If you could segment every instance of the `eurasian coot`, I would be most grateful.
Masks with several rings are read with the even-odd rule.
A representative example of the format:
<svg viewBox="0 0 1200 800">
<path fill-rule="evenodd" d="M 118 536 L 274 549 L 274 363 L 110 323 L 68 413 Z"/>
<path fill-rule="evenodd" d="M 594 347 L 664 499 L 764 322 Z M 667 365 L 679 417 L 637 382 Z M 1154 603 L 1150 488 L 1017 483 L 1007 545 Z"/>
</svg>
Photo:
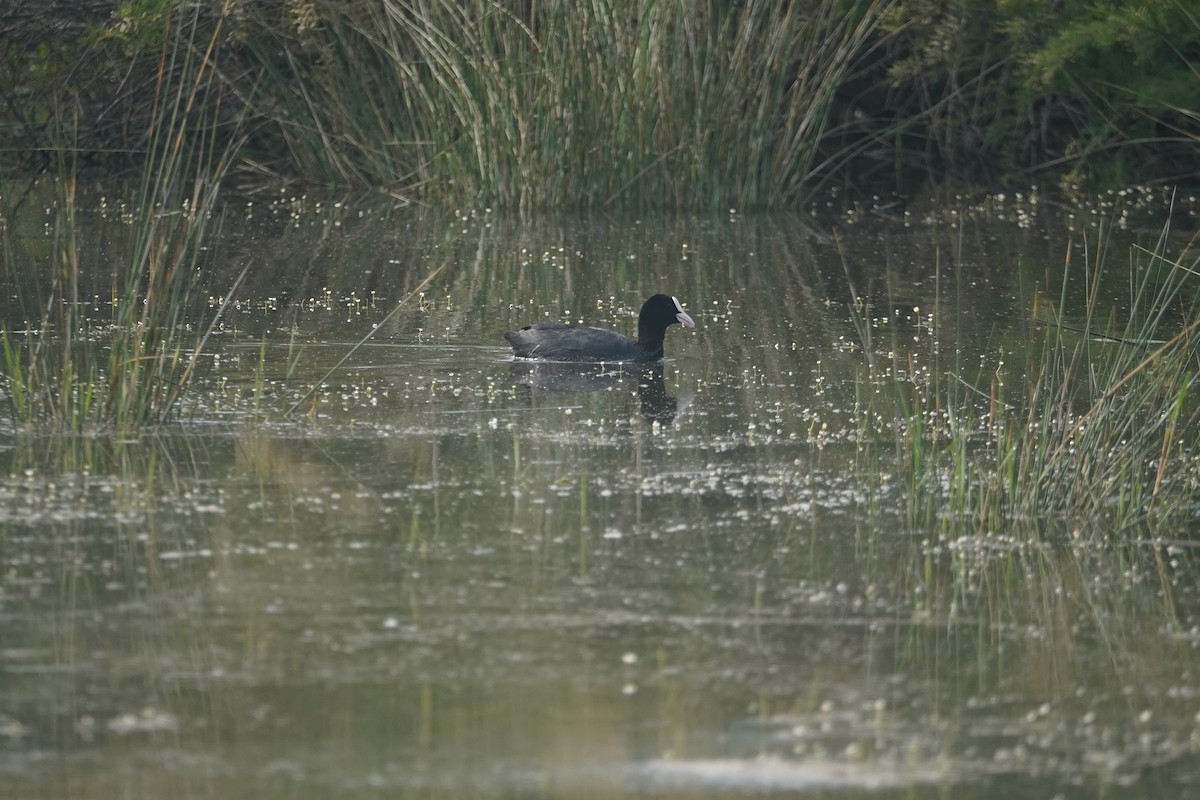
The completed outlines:
<svg viewBox="0 0 1200 800">
<path fill-rule="evenodd" d="M 637 342 L 607 329 L 548 322 L 540 322 L 504 334 L 518 358 L 554 361 L 601 362 L 654 361 L 662 358 L 665 330 L 672 324 L 680 323 L 688 327 L 694 327 L 694 322 L 674 297 L 657 293 L 644 303 L 639 314 Z"/>
</svg>

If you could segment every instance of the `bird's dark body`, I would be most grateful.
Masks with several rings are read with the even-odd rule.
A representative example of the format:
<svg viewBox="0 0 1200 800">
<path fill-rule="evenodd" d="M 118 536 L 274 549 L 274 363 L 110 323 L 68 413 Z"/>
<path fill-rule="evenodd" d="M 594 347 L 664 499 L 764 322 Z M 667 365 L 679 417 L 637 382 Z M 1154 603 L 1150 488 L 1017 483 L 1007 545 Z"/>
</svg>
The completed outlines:
<svg viewBox="0 0 1200 800">
<path fill-rule="evenodd" d="M 593 362 L 598 360 L 619 362 L 656 360 L 662 357 L 662 347 L 655 352 L 642 351 L 635 341 L 615 332 L 599 328 L 570 325 L 561 323 L 542 322 L 503 334 L 512 346 L 517 357 L 544 360 Z"/>
<path fill-rule="evenodd" d="M 659 294 L 647 299 L 639 314 L 638 337 L 636 341 L 610 330 L 552 322 L 538 322 L 504 334 L 511 345 L 517 358 L 551 361 L 574 362 L 651 362 L 663 358 L 663 344 L 666 328 L 670 325 L 678 323 L 694 328 L 694 321 L 683 311 L 676 298 Z"/>
</svg>

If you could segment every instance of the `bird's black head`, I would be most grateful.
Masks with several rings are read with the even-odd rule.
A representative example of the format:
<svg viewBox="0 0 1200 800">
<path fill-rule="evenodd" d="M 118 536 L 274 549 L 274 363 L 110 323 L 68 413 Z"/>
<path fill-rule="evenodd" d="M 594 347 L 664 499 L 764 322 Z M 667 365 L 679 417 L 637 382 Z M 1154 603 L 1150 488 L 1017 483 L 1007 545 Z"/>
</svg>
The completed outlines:
<svg viewBox="0 0 1200 800">
<path fill-rule="evenodd" d="M 638 329 L 638 344 L 646 359 L 662 358 L 665 333 L 668 326 L 678 323 L 693 328 L 695 323 L 674 297 L 662 294 L 655 294 L 643 304 L 639 314 Z"/>
<path fill-rule="evenodd" d="M 650 329 L 658 329 L 665 330 L 670 325 L 678 323 L 688 327 L 696 327 L 693 319 L 684 311 L 676 298 L 663 294 L 655 294 L 644 303 L 639 314 L 639 332 L 645 326 Z"/>
</svg>

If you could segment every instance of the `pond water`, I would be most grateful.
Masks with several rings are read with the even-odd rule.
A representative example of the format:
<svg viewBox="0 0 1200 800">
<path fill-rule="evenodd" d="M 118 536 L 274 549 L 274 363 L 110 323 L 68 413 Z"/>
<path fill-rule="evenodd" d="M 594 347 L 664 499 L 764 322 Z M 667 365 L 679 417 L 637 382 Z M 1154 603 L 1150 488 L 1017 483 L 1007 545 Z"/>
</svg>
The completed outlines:
<svg viewBox="0 0 1200 800">
<path fill-rule="evenodd" d="M 1055 284 L 1068 243 L 1084 236 L 1026 206 L 981 215 L 793 217 L 510 219 L 482 211 L 442 218 L 287 201 L 229 214 L 214 252 L 231 272 L 251 265 L 237 302 L 224 318 L 205 383 L 188 398 L 181 423 L 121 444 L 4 433 L 0 490 L 0 797 L 188 797 L 1190 797 L 1200 773 L 1200 624 L 1195 562 L 1184 531 L 1165 571 L 1150 549 L 1070 536 L 1070 520 L 1031 520 L 1023 531 L 926 530 L 906 517 L 903 481 L 864 464 L 856 399 L 871 391 L 850 304 L 860 298 L 878 348 L 919 369 L 969 376 L 1011 359 L 1033 298 Z M 632 332 L 641 300 L 659 290 L 678 296 L 697 328 L 671 327 L 660 367 L 599 369 L 513 362 L 502 332 L 538 319 L 579 321 Z M 120 217 L 97 213 L 83 248 L 101 257 Z M 47 469 L 42 455 L 61 447 L 60 469 Z M 392 314 L 398 302 L 434 271 L 428 285 Z"/>
</svg>

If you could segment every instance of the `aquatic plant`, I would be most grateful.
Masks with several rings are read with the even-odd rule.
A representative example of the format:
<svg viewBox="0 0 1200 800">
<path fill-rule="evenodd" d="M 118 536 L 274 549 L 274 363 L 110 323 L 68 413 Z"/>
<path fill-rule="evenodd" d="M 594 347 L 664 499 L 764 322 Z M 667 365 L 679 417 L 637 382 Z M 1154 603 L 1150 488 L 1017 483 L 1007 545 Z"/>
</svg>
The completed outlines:
<svg viewBox="0 0 1200 800">
<path fill-rule="evenodd" d="M 271 113 L 303 173 L 341 184 L 387 185 L 409 195 L 418 190 L 457 202 L 498 204 L 506 207 L 779 205 L 797 200 L 811 178 L 833 95 L 853 57 L 870 35 L 883 2 L 746 3 L 731 7 L 716 3 L 546 2 L 516 12 L 488 0 L 415 2 L 386 0 L 352 11 L 344 5 L 306 4 L 314 18 L 290 34 L 267 30 L 247 41 L 264 67 L 264 93 L 272 97 Z"/>
<path fill-rule="evenodd" d="M 0 331 L 5 369 L 4 396 L 15 425 L 50 424 L 77 433 L 90 424 L 125 431 L 169 418 L 191 383 L 207 339 L 229 296 L 218 302 L 205 327 L 195 328 L 198 284 L 204 244 L 222 179 L 229 166 L 232 149 L 220 149 L 211 133 L 218 102 L 206 95 L 214 91 L 212 50 L 220 32 L 198 39 L 195 13 L 182 11 L 165 19 L 158 90 L 152 99 L 155 112 L 140 182 L 130 206 L 128 257 L 117 264 L 111 277 L 108 320 L 89 315 L 80 284 L 95 283 L 95 255 L 82 253 L 77 240 L 81 229 L 69 120 L 57 120 L 64 134 L 58 149 L 49 264 L 40 265 L 16 249 L 9 236 L 1 253 L 8 276 L 41 270 L 51 278 L 44 294 L 37 279 L 17 282 L 18 302 L 26 314 L 19 331 L 6 319 Z M 7 195 L 3 224 L 11 230 L 19 226 L 16 206 Z"/>
<path fill-rule="evenodd" d="M 915 358 L 895 339 L 886 352 L 871 337 L 869 320 L 856 316 L 869 364 L 869 382 L 888 390 L 861 397 L 860 419 L 890 419 L 894 469 L 870 459 L 871 468 L 903 475 L 909 522 L 916 530 L 956 536 L 967 519 L 981 535 L 1008 532 L 1023 521 L 1050 520 L 1065 524 L 1073 534 L 1092 538 L 1134 531 L 1168 531 L 1195 512 L 1194 499 L 1200 484 L 1200 407 L 1191 390 L 1200 367 L 1200 288 L 1197 284 L 1200 260 L 1188 247 L 1171 256 L 1169 226 L 1151 248 L 1134 247 L 1127 270 L 1116 274 L 1105 231 L 1081 242 L 1083 273 L 1077 277 L 1073 245 L 1061 269 L 1062 289 L 1056 301 L 1036 291 L 1011 364 L 1001 355 L 972 374 L 961 364 L 948 365 L 935 351 Z M 1077 313 L 1067 309 L 1067 284 L 1079 277 L 1087 283 L 1086 302 Z M 1128 305 L 1117 304 L 1100 291 L 1115 278 L 1128 289 Z M 864 421 L 862 439 L 882 445 L 880 432 Z M 923 324 L 938 325 L 936 311 Z M 873 458 L 887 458 L 885 446 Z"/>
</svg>

